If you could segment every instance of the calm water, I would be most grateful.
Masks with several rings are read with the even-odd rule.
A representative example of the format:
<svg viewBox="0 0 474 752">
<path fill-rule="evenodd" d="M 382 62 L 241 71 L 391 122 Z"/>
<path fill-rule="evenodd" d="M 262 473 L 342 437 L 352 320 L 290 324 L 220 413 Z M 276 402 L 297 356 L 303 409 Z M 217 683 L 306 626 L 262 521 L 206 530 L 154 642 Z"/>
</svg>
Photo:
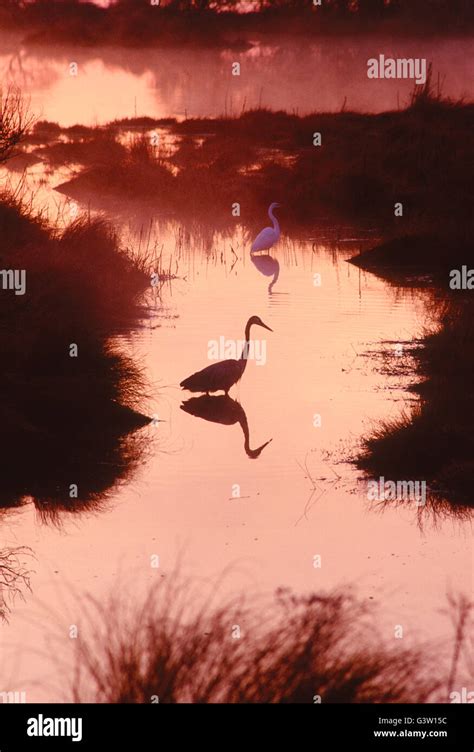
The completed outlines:
<svg viewBox="0 0 474 752">
<path fill-rule="evenodd" d="M 86 590 L 100 596 L 117 587 L 125 573 L 132 573 L 138 589 L 173 569 L 179 558 L 184 571 L 198 577 L 217 577 L 227 565 L 231 570 L 225 585 L 227 589 L 267 592 L 284 584 L 301 591 L 355 583 L 360 596 L 379 605 L 382 628 L 390 639 L 395 624 L 403 624 L 408 635 L 434 640 L 450 628 L 440 614 L 447 588 L 471 589 L 472 542 L 469 525 L 446 519 L 435 523 L 426 511 L 421 530 L 414 503 L 396 508 L 367 501 L 366 485 L 349 462 L 361 436 L 382 418 L 397 416 L 411 401 L 405 389 L 412 377 L 400 374 L 400 364 L 409 365 L 409 351 L 397 357 L 394 346 L 409 342 L 424 321 L 423 295 L 397 291 L 346 263 L 347 251 L 332 252 L 323 244 L 283 239 L 275 255 L 281 270 L 272 295 L 267 294 L 268 279 L 253 266 L 241 232 L 226 240 L 216 235 L 206 254 L 200 237 L 176 248 L 179 225 L 156 226 L 165 247 L 178 261 L 180 279 L 163 288 L 147 325 L 121 345 L 143 363 L 155 393 L 148 409 L 162 421 L 148 428 L 150 458 L 130 484 L 117 493 L 103 513 L 63 519 L 61 530 L 40 524 L 31 506 L 8 520 L 4 533 L 7 542 L 32 546 L 37 558 L 32 597 L 16 607 L 10 625 L 0 631 L 9 650 L 5 670 L 16 677 L 16 687 L 29 687 L 28 699 L 59 699 L 59 690 L 46 685 L 46 678 L 57 679 L 44 639 L 50 628 L 52 608 L 56 619 L 81 624 L 81 615 L 73 596 Z M 249 363 L 241 383 L 231 393 L 246 411 L 252 449 L 272 439 L 258 459 L 248 459 L 241 425 L 220 425 L 188 414 L 179 408 L 184 395 L 177 385 L 184 376 L 208 364 L 208 340 L 243 337 L 243 325 L 251 314 L 258 314 L 275 332 L 262 331 L 267 343 L 266 364 Z M 159 554 L 161 569 L 150 569 L 150 556 Z M 322 555 L 322 568 L 313 568 L 313 555 Z M 321 414 L 322 427 L 313 427 L 314 413 Z M 314 272 L 321 274 L 321 287 L 314 286 Z M 233 496 L 236 483 L 240 488 L 240 499 Z M 235 262 L 230 244 L 239 256 Z"/>
<path fill-rule="evenodd" d="M 267 290 L 271 278 L 250 261 L 250 240 L 239 226 L 231 238 L 215 235 L 211 216 L 205 233 L 188 235 L 178 221 L 167 221 L 155 215 L 149 241 L 161 248 L 179 277 L 149 296 L 150 315 L 141 329 L 118 343 L 143 365 L 152 395 L 145 409 L 161 421 L 144 430 L 149 442 L 148 458 L 130 483 L 117 491 L 100 513 L 63 518 L 60 528 L 41 523 L 31 505 L 4 519 L 1 545 L 29 545 L 36 554 L 33 593 L 16 605 L 9 624 L 1 627 L 2 671 L 10 689 L 27 689 L 28 701 L 64 699 L 56 650 L 47 639 L 52 623 L 83 624 L 76 594 L 89 591 L 99 598 L 120 586 L 125 574 L 132 577 L 138 590 L 174 568 L 178 559 L 186 574 L 213 579 L 230 567 L 224 589 L 264 593 L 286 584 L 299 592 L 354 584 L 360 596 L 378 605 L 381 630 L 391 640 L 395 624 L 402 624 L 409 639 L 434 640 L 448 635 L 449 621 L 440 615 L 449 588 L 472 591 L 472 541 L 470 524 L 447 517 L 436 520 L 410 503 L 396 507 L 368 502 L 366 484 L 351 464 L 361 438 L 382 420 L 400 415 L 415 400 L 406 387 L 414 380 L 409 344 L 426 322 L 424 292 L 395 289 L 345 262 L 361 245 L 348 229 L 336 244 L 329 242 L 327 232 L 315 227 L 308 239 L 284 236 L 263 271 L 279 274 L 271 295 Z M 90 53 L 66 51 L 52 55 L 23 50 L 17 58 L 4 54 L 0 61 L 18 76 L 20 62 L 27 88 L 44 117 L 64 123 L 102 121 L 135 113 L 152 115 L 211 115 L 234 110 L 253 105 L 256 89 L 262 88 L 261 104 L 298 109 L 339 109 L 346 91 L 348 108 L 379 109 L 396 106 L 397 86 L 381 81 L 379 98 L 369 94 L 361 67 L 369 52 L 369 44 L 348 42 L 344 53 L 335 55 L 324 41 L 309 47 L 306 67 L 297 64 L 297 48 L 291 44 L 262 47 L 241 54 L 226 52 L 162 53 Z M 189 396 L 177 387 L 182 378 L 207 365 L 210 340 L 242 338 L 246 320 L 256 313 L 275 331 L 253 330 L 252 336 L 265 339 L 266 361 L 261 366 L 250 360 L 241 383 L 230 392 L 245 411 L 253 450 L 271 440 L 256 460 L 247 456 L 241 424 L 223 425 L 195 417 L 180 408 Z M 436 55 L 423 43 L 383 46 L 384 53 L 426 55 L 446 78 L 445 92 L 461 96 L 471 63 L 461 42 L 437 44 Z M 60 207 L 66 200 L 51 189 L 66 176 L 54 173 L 46 177 L 37 165 L 28 171 L 29 185 L 41 188 L 36 199 L 40 206 Z M 149 219 L 128 217 L 127 208 L 110 218 L 127 243 L 137 247 L 139 232 Z M 70 58 L 79 60 L 82 74 L 74 81 L 63 72 Z M 236 58 L 243 62 L 243 74 L 238 82 L 229 78 L 230 62 Z M 160 555 L 160 569 L 149 567 L 152 554 Z M 322 568 L 313 568 L 313 556 L 322 556 Z M 321 415 L 321 427 L 314 427 L 314 414 Z M 285 234 L 284 208 L 279 214 Z"/>
<path fill-rule="evenodd" d="M 74 47 L 49 49 L 18 47 L 18 40 L 0 38 L 0 75 L 3 80 L 12 79 L 30 96 L 32 107 L 40 117 L 66 125 L 104 123 L 116 118 L 144 115 L 160 117 L 204 117 L 239 113 L 244 109 L 261 106 L 301 113 L 313 111 L 338 111 L 342 108 L 373 112 L 396 108 L 405 104 L 413 87 L 412 81 L 372 80 L 367 79 L 367 60 L 382 53 L 387 57 L 423 57 L 433 64 L 433 82 L 441 84 L 444 95 L 456 98 L 473 96 L 474 64 L 471 39 L 438 40 L 344 37 L 335 44 L 333 38 L 315 41 L 269 38 L 244 52 L 229 50 L 191 50 L 173 49 L 140 51 L 96 48 L 92 51 Z M 241 64 L 241 76 L 232 76 L 232 65 L 235 61 Z M 78 76 L 69 75 L 70 62 L 78 63 Z"/>
</svg>

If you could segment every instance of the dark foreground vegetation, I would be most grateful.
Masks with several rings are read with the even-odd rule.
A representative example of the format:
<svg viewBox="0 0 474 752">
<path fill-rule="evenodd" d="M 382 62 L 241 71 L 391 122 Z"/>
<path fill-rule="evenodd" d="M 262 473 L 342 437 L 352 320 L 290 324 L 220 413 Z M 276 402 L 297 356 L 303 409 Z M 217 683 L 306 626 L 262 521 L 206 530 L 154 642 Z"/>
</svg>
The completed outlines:
<svg viewBox="0 0 474 752">
<path fill-rule="evenodd" d="M 430 329 L 423 337 L 414 353 L 419 384 L 413 388 L 420 397 L 417 406 L 398 419 L 381 424 L 365 440 L 357 465 L 371 476 L 395 479 L 418 479 L 427 481 L 430 491 L 430 509 L 468 513 L 474 506 L 473 484 L 474 480 L 474 306 L 472 289 L 452 289 L 452 271 L 474 268 L 472 201 L 474 197 L 474 176 L 468 165 L 474 160 L 474 137 L 466 131 L 461 142 L 455 143 L 454 154 L 444 158 L 451 142 L 445 127 L 435 113 L 447 105 L 421 102 L 423 128 L 431 128 L 437 146 L 420 132 L 416 148 L 407 144 L 400 152 L 400 166 L 404 164 L 404 155 L 418 164 L 411 173 L 404 202 L 411 219 L 399 218 L 403 233 L 396 233 L 393 224 L 380 245 L 364 251 L 350 261 L 365 270 L 372 272 L 396 285 L 432 286 L 432 295 Z M 452 107 L 447 106 L 455 124 L 457 116 L 472 118 L 473 106 Z"/>
<path fill-rule="evenodd" d="M 16 196 L 5 189 L 0 193 L 0 261 L 2 282 L 0 292 L 0 348 L 2 355 L 0 370 L 0 440 L 2 447 L 2 470 L 0 474 L 0 509 L 15 507 L 32 500 L 43 515 L 51 518 L 61 509 L 72 511 L 97 507 L 111 489 L 128 477 L 143 456 L 143 443 L 133 432 L 149 421 L 139 410 L 145 395 L 145 383 L 138 367 L 112 346 L 112 336 L 136 326 L 143 314 L 141 298 L 149 282 L 145 259 L 140 262 L 121 250 L 116 236 L 104 222 L 84 217 L 61 229 L 50 227 L 42 217 L 34 213 L 21 184 Z M 11 88 L 0 99 L 0 163 L 14 158 L 31 122 L 19 93 Z"/>
<path fill-rule="evenodd" d="M 264 35 L 282 32 L 296 34 L 321 34 L 381 31 L 406 33 L 408 25 L 412 33 L 464 33 L 474 27 L 474 10 L 470 0 L 355 0 L 321 0 L 321 6 L 314 6 L 312 0 L 261 0 L 252 12 L 238 13 L 239 0 L 162 0 L 153 5 L 149 0 L 118 0 L 106 7 L 78 0 L 0 0 L 0 28 L 21 33 L 23 43 L 54 44 L 72 43 L 83 46 L 114 45 L 143 47 L 149 45 L 248 45 L 248 35 Z"/>
<path fill-rule="evenodd" d="M 139 300 L 149 281 L 145 272 L 122 251 L 110 229 L 100 221 L 78 220 L 63 231 L 53 231 L 31 213 L 24 203 L 4 194 L 0 200 L 1 267 L 26 271 L 26 292 L 21 296 L 8 289 L 0 290 L 0 346 L 2 351 L 0 425 L 3 462 L 0 478 L 0 507 L 16 506 L 32 498 L 43 513 L 52 514 L 60 508 L 74 510 L 96 505 L 106 491 L 128 476 L 139 460 L 141 444 L 130 434 L 148 420 L 136 410 L 144 397 L 145 387 L 139 369 L 110 345 L 110 336 L 135 325 L 143 314 Z"/>
<path fill-rule="evenodd" d="M 287 591 L 277 591 L 275 602 L 262 609 L 262 604 L 249 606 L 239 601 L 216 606 L 211 598 L 198 608 L 188 588 L 178 587 L 172 577 L 159 582 L 139 608 L 129 609 L 124 600 L 114 596 L 105 603 L 92 602 L 80 604 L 95 638 L 77 641 L 73 690 L 73 702 L 91 701 L 113 703 L 189 702 L 198 703 L 321 703 L 425 702 L 441 689 L 423 652 L 398 645 L 389 646 L 377 635 L 368 610 L 347 592 L 296 597 Z"/>
<path fill-rule="evenodd" d="M 411 411 L 400 418 L 380 425 L 365 439 L 363 452 L 357 462 L 358 466 L 372 476 L 396 479 L 425 479 L 430 485 L 432 507 L 436 510 L 444 509 L 461 513 L 474 509 L 474 303 L 471 298 L 472 293 L 467 292 L 459 298 L 453 297 L 449 299 L 435 295 L 432 305 L 432 316 L 437 325 L 433 331 L 425 336 L 415 355 L 420 382 L 415 388 L 419 396 L 419 404 Z M 451 502 L 448 508 L 443 502 Z"/>
<path fill-rule="evenodd" d="M 280 588 L 271 602 L 223 598 L 200 585 L 198 589 L 172 574 L 162 577 L 138 603 L 124 588 L 106 600 L 82 599 L 80 603 L 84 621 L 83 639 L 76 641 L 70 700 L 115 703 L 191 702 L 196 703 L 355 703 L 448 702 L 450 691 L 457 688 L 470 672 L 466 653 L 469 631 L 472 626 L 472 604 L 464 596 L 449 596 L 449 612 L 454 630 L 454 639 L 450 645 L 417 647 L 414 642 L 381 636 L 375 623 L 377 613 L 347 590 L 299 596 Z"/>
</svg>

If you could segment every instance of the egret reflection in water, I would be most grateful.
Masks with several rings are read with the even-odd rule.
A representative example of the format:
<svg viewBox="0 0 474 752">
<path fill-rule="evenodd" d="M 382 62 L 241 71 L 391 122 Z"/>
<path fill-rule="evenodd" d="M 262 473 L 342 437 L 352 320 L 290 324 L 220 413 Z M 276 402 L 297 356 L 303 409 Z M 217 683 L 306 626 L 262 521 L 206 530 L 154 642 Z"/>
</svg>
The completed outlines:
<svg viewBox="0 0 474 752">
<path fill-rule="evenodd" d="M 206 395 L 192 398 L 182 403 L 181 409 L 190 414 L 208 421 L 225 425 L 233 425 L 237 423 L 241 426 L 244 436 L 244 446 L 247 456 L 252 459 L 258 458 L 265 447 L 270 443 L 271 439 L 255 449 L 250 449 L 250 435 L 247 417 L 244 409 L 238 402 L 227 395 L 212 396 Z"/>
<path fill-rule="evenodd" d="M 274 201 L 269 207 L 268 214 L 273 226 L 264 228 L 257 236 L 253 242 L 250 255 L 252 262 L 259 271 L 266 276 L 272 276 L 273 278 L 268 287 L 268 292 L 272 294 L 272 289 L 278 278 L 280 271 L 280 267 L 279 262 L 268 253 L 269 249 L 275 245 L 280 238 L 281 232 L 277 218 L 273 214 L 274 209 L 282 205 Z"/>
<path fill-rule="evenodd" d="M 273 291 L 273 287 L 277 281 L 280 273 L 280 265 L 277 259 L 273 258 L 269 253 L 255 253 L 251 252 L 250 257 L 252 262 L 259 272 L 268 277 L 273 277 L 268 286 L 268 291 L 271 295 Z"/>
</svg>

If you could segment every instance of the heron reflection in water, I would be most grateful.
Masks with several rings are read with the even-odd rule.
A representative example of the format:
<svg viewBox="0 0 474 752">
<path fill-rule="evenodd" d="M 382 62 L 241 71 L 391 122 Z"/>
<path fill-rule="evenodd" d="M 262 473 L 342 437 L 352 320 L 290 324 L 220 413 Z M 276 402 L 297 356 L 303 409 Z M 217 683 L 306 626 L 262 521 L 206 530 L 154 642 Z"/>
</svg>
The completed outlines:
<svg viewBox="0 0 474 752">
<path fill-rule="evenodd" d="M 247 456 L 252 459 L 258 458 L 265 447 L 270 443 L 271 439 L 255 449 L 250 449 L 250 439 L 249 428 L 246 414 L 242 406 L 235 400 L 227 395 L 215 396 L 203 395 L 199 397 L 191 398 L 181 404 L 181 409 L 191 415 L 201 418 L 210 422 L 218 423 L 224 425 L 233 425 L 237 423 L 241 426 L 244 437 L 244 446 Z"/>
</svg>

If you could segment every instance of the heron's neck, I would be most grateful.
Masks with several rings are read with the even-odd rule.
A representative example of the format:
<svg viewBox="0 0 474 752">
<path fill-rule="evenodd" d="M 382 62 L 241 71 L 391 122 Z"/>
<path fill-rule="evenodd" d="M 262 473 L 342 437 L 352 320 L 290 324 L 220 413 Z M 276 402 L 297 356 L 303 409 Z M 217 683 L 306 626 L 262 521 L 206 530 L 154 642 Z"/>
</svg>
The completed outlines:
<svg viewBox="0 0 474 752">
<path fill-rule="evenodd" d="M 250 333 L 251 325 L 247 324 L 245 331 L 245 342 L 240 359 L 244 361 L 244 369 L 247 362 L 249 352 L 250 342 Z"/>
<path fill-rule="evenodd" d="M 244 436 L 244 448 L 247 455 L 250 459 L 254 459 L 258 458 L 265 447 L 269 444 L 271 440 L 266 442 L 262 445 L 256 449 L 250 449 L 250 439 L 249 428 L 247 418 L 244 410 L 242 408 L 242 413 L 239 419 L 239 422 L 243 432 Z"/>
<path fill-rule="evenodd" d="M 273 209 L 269 209 L 268 215 L 269 217 L 272 221 L 274 230 L 277 232 L 280 232 L 280 227 L 277 219 L 273 214 Z"/>
<path fill-rule="evenodd" d="M 243 432 L 244 436 L 244 447 L 247 454 L 251 453 L 250 444 L 250 437 L 248 423 L 246 415 L 244 410 L 242 408 L 242 413 L 239 419 L 239 423 Z"/>
</svg>

